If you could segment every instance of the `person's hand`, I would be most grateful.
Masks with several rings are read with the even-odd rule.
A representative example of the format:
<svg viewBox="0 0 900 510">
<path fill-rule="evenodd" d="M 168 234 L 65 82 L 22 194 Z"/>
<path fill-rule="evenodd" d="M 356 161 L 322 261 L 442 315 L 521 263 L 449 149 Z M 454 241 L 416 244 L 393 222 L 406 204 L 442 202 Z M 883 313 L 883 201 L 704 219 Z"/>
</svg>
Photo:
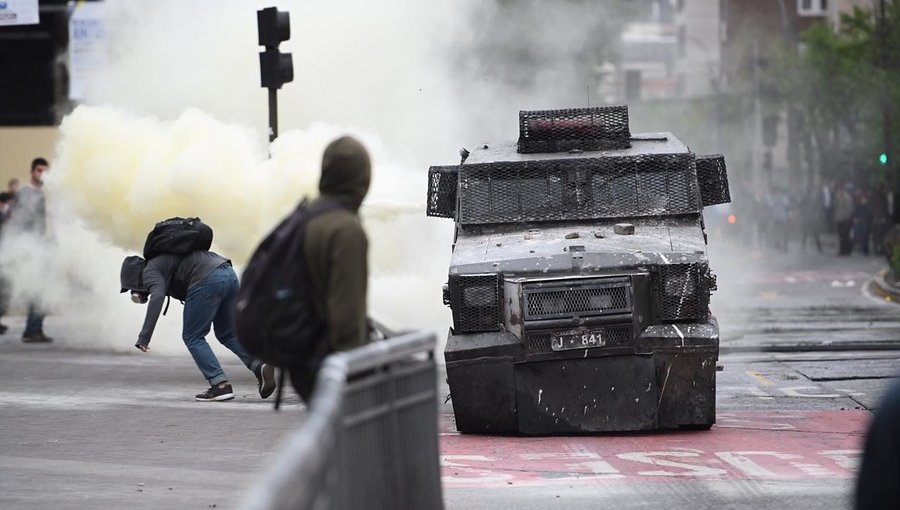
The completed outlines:
<svg viewBox="0 0 900 510">
<path fill-rule="evenodd" d="M 140 344 L 135 344 L 135 347 L 139 349 L 139 350 L 143 352 L 147 352 L 150 350 L 149 346 Z"/>
</svg>

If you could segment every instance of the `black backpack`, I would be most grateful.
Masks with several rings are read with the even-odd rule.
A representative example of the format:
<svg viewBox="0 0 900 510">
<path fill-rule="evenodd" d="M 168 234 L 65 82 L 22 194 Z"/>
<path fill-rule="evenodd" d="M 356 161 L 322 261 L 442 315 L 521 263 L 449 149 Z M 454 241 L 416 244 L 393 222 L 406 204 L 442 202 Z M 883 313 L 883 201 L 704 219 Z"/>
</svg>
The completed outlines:
<svg viewBox="0 0 900 510">
<path fill-rule="evenodd" d="M 199 218 L 195 217 L 188 218 L 174 217 L 157 223 L 147 237 L 144 245 L 143 254 L 144 258 L 149 260 L 161 254 L 186 255 L 194 251 L 210 250 L 213 238 L 213 230 Z"/>
<path fill-rule="evenodd" d="M 235 325 L 238 338 L 249 354 L 282 370 L 276 400 L 277 409 L 285 369 L 295 375 L 315 376 L 321 359 L 317 359 L 318 347 L 327 340 L 325 320 L 315 312 L 311 297 L 311 283 L 308 266 L 304 256 L 304 239 L 309 221 L 318 215 L 343 207 L 335 202 L 319 199 L 311 205 L 306 199 L 264 239 L 253 254 L 242 275 L 240 288 L 236 302 Z"/>
</svg>

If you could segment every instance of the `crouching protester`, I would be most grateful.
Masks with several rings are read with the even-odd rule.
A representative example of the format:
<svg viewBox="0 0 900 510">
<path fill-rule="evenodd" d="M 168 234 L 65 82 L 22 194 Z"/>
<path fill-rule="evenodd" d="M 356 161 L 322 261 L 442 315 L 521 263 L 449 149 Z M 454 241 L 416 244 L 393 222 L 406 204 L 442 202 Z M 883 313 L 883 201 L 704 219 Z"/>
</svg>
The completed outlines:
<svg viewBox="0 0 900 510">
<path fill-rule="evenodd" d="M 122 266 L 122 292 L 130 291 L 134 303 L 147 304 L 146 316 L 135 346 L 142 352 L 150 351 L 149 344 L 164 302 L 169 296 L 184 301 L 182 338 L 200 371 L 211 387 L 195 396 L 196 401 L 223 401 L 234 399 L 233 388 L 214 353 L 205 338 L 212 326 L 219 342 L 233 352 L 257 378 L 259 394 L 263 398 L 269 397 L 276 387 L 274 368 L 249 355 L 236 338 L 234 323 L 234 304 L 239 288 L 238 280 L 229 260 L 214 252 L 202 250 L 183 255 L 161 254 L 147 260 L 137 256 L 127 257 Z"/>
</svg>

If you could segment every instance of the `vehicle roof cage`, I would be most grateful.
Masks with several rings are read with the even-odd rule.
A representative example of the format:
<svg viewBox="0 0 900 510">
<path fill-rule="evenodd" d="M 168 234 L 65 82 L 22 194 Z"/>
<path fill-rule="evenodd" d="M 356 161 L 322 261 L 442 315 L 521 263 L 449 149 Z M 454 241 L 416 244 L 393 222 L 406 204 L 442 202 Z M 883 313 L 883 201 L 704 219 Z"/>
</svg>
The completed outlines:
<svg viewBox="0 0 900 510">
<path fill-rule="evenodd" d="M 601 107 L 574 109 L 519 111 L 519 130 L 518 153 L 542 153 L 565 152 L 573 150 L 587 151 L 630 148 L 630 135 L 628 112 L 627 106 L 607 106 Z"/>
</svg>

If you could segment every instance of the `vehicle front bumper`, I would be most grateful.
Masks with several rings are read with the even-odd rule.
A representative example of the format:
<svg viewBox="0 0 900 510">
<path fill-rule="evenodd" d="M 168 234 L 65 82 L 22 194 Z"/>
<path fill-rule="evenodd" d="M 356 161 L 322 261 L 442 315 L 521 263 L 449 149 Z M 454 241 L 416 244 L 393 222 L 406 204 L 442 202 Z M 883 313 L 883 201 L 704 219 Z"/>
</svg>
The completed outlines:
<svg viewBox="0 0 900 510">
<path fill-rule="evenodd" d="M 527 352 L 519 338 L 508 332 L 450 335 L 445 350 L 448 381 L 458 431 L 470 433 L 516 433 L 532 435 L 673 429 L 680 427 L 707 428 L 715 422 L 715 383 L 719 339 L 717 323 L 713 320 L 705 324 L 682 324 L 654 325 L 644 328 L 627 350 L 596 348 L 553 352 L 535 356 Z"/>
</svg>

